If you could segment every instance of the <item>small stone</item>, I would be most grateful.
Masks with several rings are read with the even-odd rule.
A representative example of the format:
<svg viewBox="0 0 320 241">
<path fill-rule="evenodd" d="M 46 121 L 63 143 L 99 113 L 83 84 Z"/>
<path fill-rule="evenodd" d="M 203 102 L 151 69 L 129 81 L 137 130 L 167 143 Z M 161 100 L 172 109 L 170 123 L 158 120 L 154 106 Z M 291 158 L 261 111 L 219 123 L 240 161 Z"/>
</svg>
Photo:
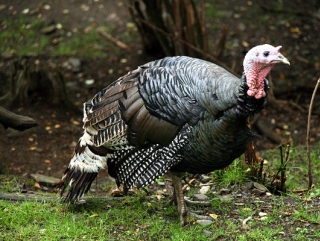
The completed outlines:
<svg viewBox="0 0 320 241">
<path fill-rule="evenodd" d="M 268 217 L 266 216 L 262 217 L 259 219 L 262 221 L 268 219 Z"/>
<path fill-rule="evenodd" d="M 22 13 L 23 14 L 28 14 L 29 12 L 29 8 L 27 8 L 23 10 Z"/>
<path fill-rule="evenodd" d="M 241 31 L 245 31 L 246 29 L 246 25 L 243 23 L 239 23 L 238 25 L 238 29 Z M 246 47 L 248 47 L 247 45 Z"/>
<path fill-rule="evenodd" d="M 85 80 L 85 84 L 88 85 L 92 85 L 94 83 L 94 79 L 87 79 L 89 80 Z"/>
<path fill-rule="evenodd" d="M 78 72 L 80 71 L 81 63 L 80 59 L 72 57 L 70 57 L 67 61 L 71 64 L 72 68 L 73 73 L 74 72 Z"/>
<path fill-rule="evenodd" d="M 253 182 L 249 182 L 245 183 L 246 188 L 251 189 L 253 186 Z"/>
<path fill-rule="evenodd" d="M 230 189 L 226 189 L 224 188 L 220 190 L 220 194 L 223 195 L 230 194 L 231 192 L 231 190 Z"/>
<path fill-rule="evenodd" d="M 209 192 L 210 190 L 210 186 L 202 186 L 199 191 L 201 195 L 202 194 L 205 194 Z"/>
<path fill-rule="evenodd" d="M 56 23 L 56 28 L 58 29 L 62 29 L 63 28 L 62 24 L 58 23 L 57 25 Z"/>
<path fill-rule="evenodd" d="M 262 191 L 258 189 L 254 188 L 252 191 L 252 193 L 253 193 L 257 196 L 263 196 L 265 193 L 265 191 Z"/>
<path fill-rule="evenodd" d="M 209 182 L 212 178 L 209 176 L 205 175 L 201 175 L 201 179 L 200 179 L 202 183 L 206 183 Z"/>
<path fill-rule="evenodd" d="M 259 216 L 262 217 L 267 216 L 267 213 L 263 212 L 259 212 Z"/>
<path fill-rule="evenodd" d="M 47 4 L 42 7 L 46 10 L 50 10 L 51 8 L 51 6 Z"/>
<path fill-rule="evenodd" d="M 214 222 L 210 220 L 198 220 L 195 222 L 203 226 L 207 226 L 212 224 Z"/>
<path fill-rule="evenodd" d="M 31 174 L 31 177 L 37 182 L 42 184 L 46 184 L 53 185 L 59 182 L 60 180 L 60 179 L 44 175 L 40 174 Z"/>
<path fill-rule="evenodd" d="M 262 191 L 266 191 L 265 192 L 269 190 L 263 185 L 256 182 L 253 182 L 253 186 L 258 189 Z"/>
<path fill-rule="evenodd" d="M 227 195 L 219 196 L 220 201 L 226 203 L 227 203 L 233 200 L 233 199 L 232 195 L 228 195 L 230 194 Z"/>
<path fill-rule="evenodd" d="M 207 230 L 204 230 L 201 232 L 205 235 L 209 237 L 212 236 L 212 232 Z"/>
<path fill-rule="evenodd" d="M 204 201 L 209 199 L 208 196 L 207 196 L 204 194 L 194 194 L 193 197 L 199 201 Z"/>
</svg>

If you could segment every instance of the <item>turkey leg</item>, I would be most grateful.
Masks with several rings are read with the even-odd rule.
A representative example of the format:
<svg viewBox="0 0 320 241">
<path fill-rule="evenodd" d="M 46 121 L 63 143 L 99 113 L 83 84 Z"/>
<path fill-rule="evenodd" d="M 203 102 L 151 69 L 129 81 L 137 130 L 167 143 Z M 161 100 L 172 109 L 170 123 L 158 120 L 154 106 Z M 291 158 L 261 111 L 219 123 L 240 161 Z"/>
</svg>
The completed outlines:
<svg viewBox="0 0 320 241">
<path fill-rule="evenodd" d="M 186 223 L 187 216 L 188 212 L 184 199 L 183 191 L 182 188 L 181 177 L 180 173 L 170 173 L 172 174 L 171 176 L 174 188 L 174 191 L 175 199 L 177 202 L 178 208 L 178 212 L 180 216 L 181 225 L 184 226 Z"/>
</svg>

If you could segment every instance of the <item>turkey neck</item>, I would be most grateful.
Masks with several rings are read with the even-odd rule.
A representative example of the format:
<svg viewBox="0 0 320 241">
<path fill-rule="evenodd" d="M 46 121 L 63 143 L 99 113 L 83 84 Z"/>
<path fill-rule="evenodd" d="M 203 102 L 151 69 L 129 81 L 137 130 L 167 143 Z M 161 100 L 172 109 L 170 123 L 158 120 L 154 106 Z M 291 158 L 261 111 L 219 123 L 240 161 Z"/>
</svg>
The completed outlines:
<svg viewBox="0 0 320 241">
<path fill-rule="evenodd" d="M 263 109 L 267 102 L 267 98 L 266 97 L 268 93 L 269 85 L 268 80 L 266 79 L 262 80 L 263 91 L 265 94 L 265 96 L 261 98 L 257 99 L 253 96 L 248 95 L 249 87 L 246 75 L 244 73 L 240 79 L 241 83 L 239 89 L 238 104 L 236 108 L 239 115 L 245 118 L 255 114 L 259 112 Z"/>
<path fill-rule="evenodd" d="M 268 74 L 274 66 L 275 65 L 270 65 L 266 67 L 260 68 L 258 68 L 260 67 L 255 65 L 254 67 L 246 68 L 245 69 L 245 75 L 247 80 L 247 84 L 249 88 L 247 92 L 248 95 L 251 96 L 256 97 L 254 98 L 259 99 L 266 96 L 266 92 L 264 90 L 264 80 Z"/>
</svg>

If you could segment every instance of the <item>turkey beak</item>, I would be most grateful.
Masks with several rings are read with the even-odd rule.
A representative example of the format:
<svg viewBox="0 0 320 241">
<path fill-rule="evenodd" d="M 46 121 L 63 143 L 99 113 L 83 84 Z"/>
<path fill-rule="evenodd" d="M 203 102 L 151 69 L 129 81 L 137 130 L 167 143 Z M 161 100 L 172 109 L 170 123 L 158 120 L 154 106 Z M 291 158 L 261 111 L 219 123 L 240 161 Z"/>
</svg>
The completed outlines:
<svg viewBox="0 0 320 241">
<path fill-rule="evenodd" d="M 277 63 L 281 63 L 290 65 L 290 63 L 288 59 L 283 56 L 283 55 L 279 53 L 276 58 L 271 61 L 271 62 L 275 64 Z"/>
</svg>

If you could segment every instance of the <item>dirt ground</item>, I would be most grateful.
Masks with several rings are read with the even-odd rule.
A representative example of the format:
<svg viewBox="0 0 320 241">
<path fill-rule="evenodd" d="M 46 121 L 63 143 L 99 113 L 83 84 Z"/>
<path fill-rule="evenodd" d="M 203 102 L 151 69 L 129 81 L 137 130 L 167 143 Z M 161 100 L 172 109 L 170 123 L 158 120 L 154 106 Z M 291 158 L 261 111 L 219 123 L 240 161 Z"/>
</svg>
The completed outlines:
<svg viewBox="0 0 320 241">
<path fill-rule="evenodd" d="M 271 78 L 274 84 L 273 89 L 277 99 L 286 101 L 270 105 L 262 112 L 261 116 L 271 130 L 279 134 L 286 141 L 291 141 L 296 145 L 305 145 L 308 107 L 313 89 L 320 72 L 319 46 L 320 22 L 319 5 L 316 0 L 306 2 L 284 0 L 282 9 L 267 5 L 264 1 L 235 1 L 231 4 L 226 1 L 216 1 L 215 10 L 215 18 L 208 17 L 207 25 L 209 36 L 210 48 L 214 50 L 214 45 L 219 36 L 222 25 L 228 25 L 229 29 L 224 57 L 221 60 L 240 74 L 242 67 L 241 61 L 245 53 L 250 47 L 263 43 L 269 43 L 283 46 L 283 52 L 290 61 L 292 66 L 278 66 L 272 71 Z M 62 106 L 56 106 L 46 102 L 42 97 L 28 106 L 21 106 L 10 109 L 16 113 L 32 117 L 38 122 L 39 126 L 23 132 L 8 129 L 0 128 L 0 173 L 6 173 L 28 177 L 33 173 L 39 173 L 60 178 L 68 164 L 73 152 L 74 147 L 82 132 L 82 115 Z M 36 0 L 28 1 L 11 1 L 9 5 L 6 1 L 0 0 L 0 5 L 5 3 L 6 9 L 1 11 L 1 17 L 9 17 L 13 18 L 27 8 L 33 9 L 39 6 L 42 16 L 56 22 L 60 19 L 64 19 L 68 24 L 67 28 L 84 28 L 92 21 L 98 25 L 108 23 L 118 25 L 113 35 L 121 40 L 121 33 L 126 30 L 125 24 L 132 21 L 126 6 L 126 2 L 112 1 L 87 0 L 47 1 L 51 8 L 47 9 Z M 135 54 L 129 54 L 114 47 L 119 54 L 113 55 L 113 49 L 108 49 L 108 56 L 104 58 L 82 58 L 76 55 L 81 61 L 81 72 L 74 73 L 69 70 L 64 70 L 63 74 L 71 97 L 79 107 L 99 90 L 131 69 L 152 59 L 152 56 L 145 56 L 141 54 L 142 47 L 138 38 L 135 42 L 128 43 Z M 316 99 L 311 131 L 313 144 L 320 140 L 320 122 L 319 118 L 320 90 Z M 44 63 L 54 63 L 58 66 L 62 66 L 67 57 L 36 56 L 32 59 L 37 59 Z M 257 142 L 258 150 L 277 147 L 277 145 L 265 137 L 259 130 L 255 129 L 263 138 Z M 1 58 L 1 81 L 7 82 L 8 77 L 8 68 L 10 60 Z M 94 85 L 86 85 L 84 80 L 95 79 Z M 67 19 L 62 9 L 68 9 L 69 13 Z M 127 58 L 127 63 L 120 63 L 121 58 Z M 84 11 L 85 6 L 89 7 L 89 11 Z M 111 74 L 110 69 L 116 70 Z"/>
</svg>

